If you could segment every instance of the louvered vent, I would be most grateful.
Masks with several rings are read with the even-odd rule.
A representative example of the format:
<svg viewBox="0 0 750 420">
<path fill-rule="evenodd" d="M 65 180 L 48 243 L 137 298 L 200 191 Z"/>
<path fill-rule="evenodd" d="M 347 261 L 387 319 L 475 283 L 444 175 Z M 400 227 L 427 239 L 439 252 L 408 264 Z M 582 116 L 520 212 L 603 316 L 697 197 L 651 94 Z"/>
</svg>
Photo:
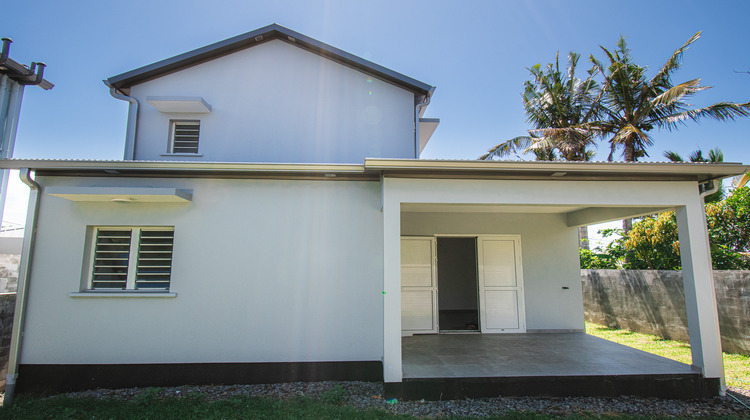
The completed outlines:
<svg viewBox="0 0 750 420">
<path fill-rule="evenodd" d="M 125 289 L 127 281 L 129 253 L 130 253 L 131 230 L 100 230 L 97 231 L 93 270 L 92 289 Z"/>
<path fill-rule="evenodd" d="M 138 261 L 135 284 L 135 289 L 168 290 L 170 284 L 174 231 L 160 230 L 140 230 L 140 236 L 138 254 Z"/>
<path fill-rule="evenodd" d="M 173 148 L 172 153 L 186 153 L 197 154 L 199 141 L 200 121 L 186 121 L 181 122 L 173 122 Z"/>
</svg>

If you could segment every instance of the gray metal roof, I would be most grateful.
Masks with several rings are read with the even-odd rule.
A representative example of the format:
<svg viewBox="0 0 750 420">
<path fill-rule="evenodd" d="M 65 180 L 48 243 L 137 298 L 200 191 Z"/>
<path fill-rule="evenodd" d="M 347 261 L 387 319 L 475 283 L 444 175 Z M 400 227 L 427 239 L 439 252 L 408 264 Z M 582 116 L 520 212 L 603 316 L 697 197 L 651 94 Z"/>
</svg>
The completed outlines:
<svg viewBox="0 0 750 420">
<path fill-rule="evenodd" d="M 184 53 L 107 79 L 108 84 L 119 89 L 128 88 L 134 85 L 150 80 L 247 48 L 275 39 L 281 40 L 383 80 L 418 94 L 429 96 L 434 91 L 434 87 L 369 61 L 276 24 L 268 26 Z"/>
</svg>

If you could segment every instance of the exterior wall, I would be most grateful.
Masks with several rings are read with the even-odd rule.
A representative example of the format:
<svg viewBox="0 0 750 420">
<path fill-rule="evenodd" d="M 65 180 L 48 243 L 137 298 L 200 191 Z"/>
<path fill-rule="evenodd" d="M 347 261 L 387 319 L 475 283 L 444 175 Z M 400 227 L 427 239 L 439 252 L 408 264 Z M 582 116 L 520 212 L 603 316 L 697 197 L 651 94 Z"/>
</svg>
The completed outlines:
<svg viewBox="0 0 750 420">
<path fill-rule="evenodd" d="M 653 334 L 670 339 L 689 342 L 689 335 L 682 275 L 679 271 L 633 270 L 582 270 L 581 274 L 584 294 L 584 311 L 586 320 L 615 328 L 626 328 L 634 331 Z M 726 271 L 714 270 L 713 277 L 716 294 L 722 346 L 724 352 L 750 354 L 750 297 L 746 292 L 750 287 L 750 271 Z"/>
<path fill-rule="evenodd" d="M 39 178 L 41 186 L 143 186 L 193 189 L 192 203 L 84 203 L 44 195 L 40 204 L 21 364 L 61 364 L 356 361 L 380 361 L 383 353 L 382 270 L 382 230 L 378 182 L 220 179 Z M 81 288 L 87 227 L 101 225 L 174 225 L 175 237 L 171 291 L 178 293 L 175 298 L 76 298 L 68 296 Z"/>
<path fill-rule="evenodd" d="M 435 234 L 521 234 L 521 239 L 526 319 L 527 330 L 583 330 L 583 307 L 579 263 L 577 249 L 577 228 L 567 228 L 564 214 L 527 214 L 455 213 L 401 213 L 401 233 L 406 236 L 431 236 Z M 570 287 L 566 291 L 561 287 Z"/>
<path fill-rule="evenodd" d="M 135 160 L 189 160 L 242 162 L 362 163 L 365 157 L 415 158 L 414 141 L 414 94 L 410 92 L 279 40 L 274 40 L 132 87 L 130 94 L 140 103 L 135 151 Z M 197 119 L 201 120 L 199 152 L 203 157 L 167 156 L 170 119 Z M 162 114 L 146 101 L 147 96 L 201 96 L 214 108 L 210 114 Z"/>
</svg>

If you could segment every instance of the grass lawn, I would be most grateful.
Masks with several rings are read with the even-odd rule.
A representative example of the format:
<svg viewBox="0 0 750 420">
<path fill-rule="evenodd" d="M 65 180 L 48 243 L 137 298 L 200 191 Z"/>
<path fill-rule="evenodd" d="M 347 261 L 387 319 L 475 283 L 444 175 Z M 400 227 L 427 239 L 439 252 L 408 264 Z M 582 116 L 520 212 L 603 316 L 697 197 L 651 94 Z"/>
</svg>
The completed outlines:
<svg viewBox="0 0 750 420">
<path fill-rule="evenodd" d="M 295 397 L 287 400 L 253 397 L 234 397 L 223 400 L 209 401 L 199 396 L 157 398 L 146 395 L 129 401 L 106 399 L 102 400 L 61 397 L 43 399 L 19 397 L 11 407 L 0 407 L 0 419 L 172 419 L 188 420 L 193 419 L 414 419 L 415 417 L 402 414 L 398 415 L 383 409 L 359 409 L 344 405 L 339 401 L 328 399 L 323 396 L 320 401 L 307 397 Z M 501 418 L 522 420 L 555 419 L 555 420 L 580 418 L 580 415 L 561 416 L 526 412 L 509 412 L 500 417 L 489 417 L 488 420 Z M 586 418 L 617 419 L 643 418 L 630 416 L 606 415 L 597 416 L 586 414 Z M 472 417 L 457 417 L 469 419 Z"/>
<path fill-rule="evenodd" d="M 411 418 L 406 416 L 396 416 L 383 410 L 360 410 L 335 403 L 319 402 L 308 398 L 300 397 L 282 401 L 267 398 L 247 397 L 237 397 L 216 401 L 207 401 L 199 395 L 195 396 L 160 398 L 146 396 L 129 401 L 107 399 L 103 400 L 60 397 L 49 399 L 25 398 L 21 395 L 11 407 L 0 407 L 0 419 L 165 419 L 247 419 L 347 418 L 368 419 L 395 418 Z"/>
<path fill-rule="evenodd" d="M 586 333 L 611 341 L 691 365 L 691 359 L 690 344 L 664 339 L 657 336 L 629 331 L 612 329 L 598 324 L 586 323 Z M 728 386 L 750 390 L 750 356 L 727 353 L 723 353 L 726 382 Z"/>
</svg>

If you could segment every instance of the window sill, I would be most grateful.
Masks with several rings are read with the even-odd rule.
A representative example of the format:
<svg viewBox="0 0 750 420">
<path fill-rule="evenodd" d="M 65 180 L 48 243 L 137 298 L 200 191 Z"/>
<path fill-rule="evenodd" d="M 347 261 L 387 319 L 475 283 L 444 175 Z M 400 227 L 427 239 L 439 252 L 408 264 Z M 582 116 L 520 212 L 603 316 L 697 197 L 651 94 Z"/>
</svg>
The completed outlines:
<svg viewBox="0 0 750 420">
<path fill-rule="evenodd" d="M 173 292 L 145 292 L 133 291 L 111 292 L 83 291 L 85 292 L 73 292 L 69 293 L 69 297 L 76 298 L 173 298 L 177 297 L 177 293 Z"/>
<path fill-rule="evenodd" d="M 203 155 L 204 154 L 194 153 L 162 153 L 161 156 L 172 156 L 191 157 L 202 157 Z"/>
</svg>

